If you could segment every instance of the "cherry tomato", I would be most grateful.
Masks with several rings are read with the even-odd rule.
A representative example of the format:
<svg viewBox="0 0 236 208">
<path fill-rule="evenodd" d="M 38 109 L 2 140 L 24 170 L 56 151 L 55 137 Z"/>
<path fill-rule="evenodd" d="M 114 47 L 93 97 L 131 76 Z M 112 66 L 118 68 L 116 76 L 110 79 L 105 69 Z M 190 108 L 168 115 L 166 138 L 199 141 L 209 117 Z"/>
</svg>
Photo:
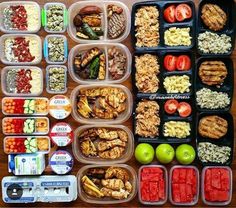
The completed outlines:
<svg viewBox="0 0 236 208">
<path fill-rule="evenodd" d="M 187 117 L 191 114 L 192 110 L 190 104 L 186 102 L 180 102 L 178 106 L 178 109 L 177 109 L 179 113 L 180 116 L 183 117 Z"/>
<path fill-rule="evenodd" d="M 166 113 L 170 114 L 174 114 L 175 113 L 177 109 L 179 104 L 177 100 L 173 99 L 169 99 L 171 100 L 167 100 L 164 105 L 164 109 Z"/>
<path fill-rule="evenodd" d="M 185 21 L 183 20 L 188 19 L 192 17 L 192 10 L 190 6 L 186 4 L 180 4 L 176 7 L 175 12 L 175 16 L 178 22 L 179 21 Z"/>
<path fill-rule="evenodd" d="M 164 18 L 167 22 L 172 23 L 174 23 L 176 21 L 175 14 L 175 8 L 177 8 L 173 5 L 172 5 L 168 7 L 164 10 Z"/>
<path fill-rule="evenodd" d="M 182 55 L 177 58 L 176 68 L 181 71 L 184 70 L 184 71 L 189 70 L 190 70 L 191 66 L 191 58 L 190 60 L 189 56 L 185 55 Z"/>
<path fill-rule="evenodd" d="M 173 71 L 176 70 L 176 65 L 177 57 L 172 55 L 166 55 L 164 58 L 164 65 L 165 69 L 169 71 Z"/>
</svg>

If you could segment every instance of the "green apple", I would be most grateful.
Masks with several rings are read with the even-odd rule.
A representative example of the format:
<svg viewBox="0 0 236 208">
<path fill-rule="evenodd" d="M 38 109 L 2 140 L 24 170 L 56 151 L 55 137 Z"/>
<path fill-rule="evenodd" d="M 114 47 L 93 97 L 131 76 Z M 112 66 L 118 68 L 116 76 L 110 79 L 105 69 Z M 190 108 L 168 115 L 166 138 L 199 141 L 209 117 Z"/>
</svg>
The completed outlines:
<svg viewBox="0 0 236 208">
<path fill-rule="evenodd" d="M 138 145 L 137 146 L 135 150 L 135 156 L 136 160 L 142 164 L 148 164 L 152 162 L 154 157 L 154 149 L 150 144 L 144 143 L 142 143 Z"/>
<path fill-rule="evenodd" d="M 165 164 L 169 163 L 174 159 L 175 153 L 174 149 L 171 145 L 167 144 L 161 144 L 157 146 L 156 151 L 156 156 L 159 162 Z"/>
<path fill-rule="evenodd" d="M 176 150 L 176 157 L 179 163 L 184 164 L 182 165 L 187 165 L 192 163 L 194 161 L 196 154 L 194 149 L 191 145 L 185 144 L 181 144 L 183 145 L 178 146 Z"/>
</svg>

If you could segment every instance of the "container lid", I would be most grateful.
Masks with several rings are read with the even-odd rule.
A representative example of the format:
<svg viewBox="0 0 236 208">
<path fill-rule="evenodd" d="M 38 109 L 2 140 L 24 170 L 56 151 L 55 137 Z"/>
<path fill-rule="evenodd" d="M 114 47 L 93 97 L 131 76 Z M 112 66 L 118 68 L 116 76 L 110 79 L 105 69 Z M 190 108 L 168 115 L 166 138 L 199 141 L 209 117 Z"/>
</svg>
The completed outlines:
<svg viewBox="0 0 236 208">
<path fill-rule="evenodd" d="M 56 95 L 52 97 L 49 102 L 49 114 L 56 119 L 64 119 L 68 117 L 71 113 L 72 109 L 71 104 L 71 102 L 69 98 L 63 95 Z"/>
<path fill-rule="evenodd" d="M 50 137 L 53 143 L 57 145 L 58 146 L 66 146 L 72 142 L 74 137 L 74 135 L 72 127 L 68 124 L 64 122 L 62 122 L 55 124 L 51 129 L 50 133 Z"/>
<path fill-rule="evenodd" d="M 69 152 L 63 150 L 59 150 L 59 151 L 54 152 L 49 160 L 49 164 L 54 172 L 57 174 L 64 174 L 68 173 L 72 169 L 74 162 L 73 158 Z"/>
</svg>

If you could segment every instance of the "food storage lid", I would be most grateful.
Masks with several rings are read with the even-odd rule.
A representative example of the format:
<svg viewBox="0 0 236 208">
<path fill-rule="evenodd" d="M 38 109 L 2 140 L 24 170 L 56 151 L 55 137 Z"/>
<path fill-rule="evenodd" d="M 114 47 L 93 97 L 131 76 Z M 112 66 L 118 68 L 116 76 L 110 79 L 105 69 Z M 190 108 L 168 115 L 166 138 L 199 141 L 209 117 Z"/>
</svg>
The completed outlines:
<svg viewBox="0 0 236 208">
<path fill-rule="evenodd" d="M 131 72 L 131 68 L 132 58 L 131 54 L 129 50 L 125 45 L 118 43 L 108 43 L 104 42 L 102 43 L 81 44 L 79 44 L 72 48 L 69 53 L 68 60 L 68 66 L 69 72 L 71 76 L 74 81 L 80 84 L 85 84 L 92 83 L 94 84 L 99 83 L 121 83 L 125 81 L 129 76 Z M 104 51 L 106 58 L 106 73 L 105 78 L 104 80 L 94 79 L 83 79 L 78 76 L 75 72 L 74 65 L 74 59 L 76 55 L 81 52 L 85 52 L 95 47 L 96 47 Z M 114 47 L 115 48 L 125 55 L 126 59 L 126 70 L 123 77 L 119 79 L 116 80 L 112 79 L 109 70 L 109 60 L 108 49 L 110 49 Z"/>
<path fill-rule="evenodd" d="M 43 26 L 45 31 L 48 33 L 64 33 L 66 31 L 68 23 L 68 12 L 66 8 L 65 4 L 57 2 L 49 2 L 45 4 L 42 10 L 42 17 L 41 15 L 42 26 Z M 52 6 L 62 6 L 63 8 L 63 30 L 59 31 L 54 31 L 49 29 L 47 23 L 48 25 L 47 18 L 47 12 L 49 8 L 50 7 Z"/>
<path fill-rule="evenodd" d="M 139 185 L 138 190 L 138 194 L 139 202 L 145 205 L 162 205 L 166 203 L 167 202 L 168 190 L 168 176 L 166 167 L 162 165 L 143 165 L 139 168 L 138 175 L 138 183 Z M 165 186 L 165 199 L 163 200 L 161 200 L 157 202 L 151 202 L 143 201 L 141 195 L 141 175 L 142 169 L 144 169 L 145 168 L 159 168 L 163 169 L 164 173 L 163 176 L 164 174 Z"/>
<path fill-rule="evenodd" d="M 40 30 L 41 24 L 40 18 L 41 14 L 41 12 L 39 4 L 33 1 L 6 1 L 1 3 L 0 4 L 0 16 L 3 18 L 0 18 L 0 30 L 5 33 L 36 33 Z M 37 14 L 36 15 L 38 19 L 37 26 L 34 30 L 18 30 L 16 29 L 12 30 L 7 29 L 4 27 L 4 23 L 3 12 L 6 7 L 11 6 L 16 6 L 18 5 L 30 5 L 35 6 L 36 10 L 37 10 Z M 34 15 L 35 17 L 35 14 L 31 14 L 29 15 Z M 33 23 L 36 24 L 36 23 L 37 22 Z"/>
<path fill-rule="evenodd" d="M 67 118 L 71 113 L 72 109 L 71 104 L 71 102 L 69 98 L 63 95 L 56 95 L 52 97 L 49 102 L 49 113 L 53 118 L 58 119 L 58 120 Z"/>
<path fill-rule="evenodd" d="M 72 127 L 68 124 L 64 122 L 59 122 L 61 123 L 57 123 L 51 128 L 50 133 L 49 135 L 53 143 L 60 147 L 69 145 L 73 140 L 74 139 L 74 135 Z"/>
<path fill-rule="evenodd" d="M 131 166 L 124 164 L 120 164 L 106 165 L 108 164 L 100 165 L 102 164 L 98 165 L 88 165 L 84 166 L 79 170 L 77 174 L 78 190 L 78 195 L 83 202 L 94 204 L 107 204 L 107 205 L 111 204 L 115 204 L 126 203 L 130 201 L 136 196 L 137 192 L 137 176 L 136 172 Z M 119 200 L 115 199 L 103 198 L 97 198 L 88 196 L 84 191 L 82 187 L 81 180 L 81 179 L 86 173 L 88 169 L 93 168 L 108 168 L 112 166 L 113 167 L 119 167 L 124 169 L 128 171 L 130 176 L 130 182 L 132 186 L 132 191 L 128 198 Z"/>
<path fill-rule="evenodd" d="M 73 158 L 69 152 L 63 150 L 59 150 L 55 152 L 54 152 L 49 160 L 49 164 L 54 172 L 61 175 L 68 173 L 72 169 L 74 162 Z"/>
<path fill-rule="evenodd" d="M 98 5 L 97 1 L 80 1 L 73 4 L 69 7 L 68 12 L 68 22 L 69 24 L 67 30 L 70 37 L 75 41 L 81 43 L 93 43 L 102 41 L 109 42 L 122 42 L 129 34 L 131 25 L 131 21 L 130 12 L 127 6 L 123 3 L 119 1 L 113 1 L 101 0 Z M 93 40 L 87 39 L 89 40 L 78 38 L 76 35 L 76 29 L 73 23 L 74 18 L 83 7 L 88 6 L 93 6 L 91 5 L 98 6 L 102 11 L 102 28 L 104 32 L 104 36 L 98 40 Z M 107 6 L 113 4 L 123 8 L 126 22 L 126 26 L 125 30 L 122 35 L 115 39 L 109 39 L 108 35 L 108 31 L 107 27 L 108 23 L 107 17 L 108 13 L 107 10 Z"/>
<path fill-rule="evenodd" d="M 54 35 L 47 35 L 44 40 L 44 46 L 43 51 L 45 59 L 48 64 L 62 64 L 66 63 L 68 55 L 68 44 L 66 36 L 62 35 L 56 35 L 52 34 Z M 49 54 L 49 39 L 52 38 L 61 38 L 63 39 L 64 51 L 64 60 L 62 61 L 58 61 L 56 62 L 50 61 Z"/>
<path fill-rule="evenodd" d="M 0 58 L 3 63 L 7 65 L 36 65 L 40 63 L 42 59 L 42 43 L 41 39 L 38 35 L 32 34 L 5 34 L 0 37 Z M 16 37 L 30 38 L 35 40 L 35 47 L 39 49 L 37 50 L 39 53 L 37 58 L 31 62 L 12 62 L 7 60 L 5 56 L 5 40 L 9 38 L 18 38 Z M 35 49 L 34 51 L 36 51 Z"/>
<path fill-rule="evenodd" d="M 121 125 L 109 125 L 99 124 L 96 124 L 92 125 L 85 125 L 78 127 L 75 131 L 73 145 L 73 153 L 75 157 L 79 162 L 87 164 L 106 164 L 123 163 L 127 162 L 132 157 L 134 150 L 134 140 L 132 131 L 130 131 L 130 129 L 125 126 Z M 93 128 L 106 128 L 114 130 L 114 129 L 123 130 L 127 133 L 128 137 L 128 141 L 127 142 L 125 151 L 121 157 L 116 159 L 104 159 L 96 156 L 94 157 L 87 157 L 83 155 L 80 149 L 80 142 L 77 136 L 86 131 L 92 130 L 91 129 Z"/>
<path fill-rule="evenodd" d="M 63 94 L 67 92 L 67 80 L 68 82 L 67 73 L 67 67 L 63 65 L 48 65 L 46 68 L 46 91 L 50 94 Z M 50 68 L 63 68 L 64 70 L 64 74 L 65 78 L 64 81 L 65 89 L 62 91 L 54 91 L 50 89 L 50 87 L 49 83 L 50 85 L 49 81 L 50 83 L 49 76 L 49 72 Z"/>
<path fill-rule="evenodd" d="M 169 177 L 169 199 L 171 203 L 171 204 L 175 205 L 184 206 L 193 206 L 197 204 L 198 202 L 199 196 L 200 182 L 199 175 L 199 171 L 197 167 L 193 166 L 177 165 L 173 166 L 170 170 Z M 197 182 L 196 187 L 196 194 L 193 201 L 192 202 L 188 202 L 184 203 L 183 202 L 179 203 L 174 201 L 173 199 L 172 190 L 172 178 L 173 170 L 179 168 L 190 169 L 194 169 L 194 170 L 196 173 Z"/>
</svg>

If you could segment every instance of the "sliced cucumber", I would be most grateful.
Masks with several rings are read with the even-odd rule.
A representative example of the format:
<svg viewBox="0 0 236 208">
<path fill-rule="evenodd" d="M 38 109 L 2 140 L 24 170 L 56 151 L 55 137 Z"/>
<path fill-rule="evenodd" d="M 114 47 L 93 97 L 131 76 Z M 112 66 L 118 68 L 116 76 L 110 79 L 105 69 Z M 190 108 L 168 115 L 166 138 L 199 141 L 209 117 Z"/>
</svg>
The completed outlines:
<svg viewBox="0 0 236 208">
<path fill-rule="evenodd" d="M 30 100 L 26 99 L 24 102 L 23 108 L 24 107 L 25 108 L 29 107 Z"/>
<path fill-rule="evenodd" d="M 29 110 L 34 111 L 35 111 L 35 100 L 31 100 L 29 104 Z"/>
</svg>

